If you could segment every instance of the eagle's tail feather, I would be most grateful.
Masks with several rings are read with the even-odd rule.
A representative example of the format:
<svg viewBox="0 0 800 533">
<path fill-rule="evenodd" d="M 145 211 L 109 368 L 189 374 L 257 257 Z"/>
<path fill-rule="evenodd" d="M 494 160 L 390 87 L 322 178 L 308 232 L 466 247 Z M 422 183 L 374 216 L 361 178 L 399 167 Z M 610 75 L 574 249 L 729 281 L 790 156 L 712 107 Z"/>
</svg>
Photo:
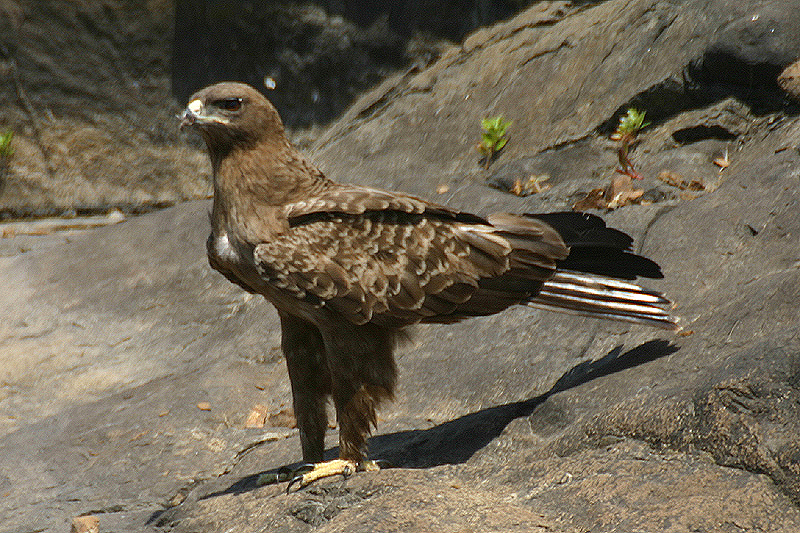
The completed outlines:
<svg viewBox="0 0 800 533">
<path fill-rule="evenodd" d="M 672 303 L 658 292 L 648 290 L 631 283 L 599 275 L 558 270 L 553 277 L 545 282 L 538 295 L 531 299 L 527 305 L 534 307 L 593 317 L 639 323 L 671 330 L 680 330 L 676 319 L 667 312 Z"/>
</svg>

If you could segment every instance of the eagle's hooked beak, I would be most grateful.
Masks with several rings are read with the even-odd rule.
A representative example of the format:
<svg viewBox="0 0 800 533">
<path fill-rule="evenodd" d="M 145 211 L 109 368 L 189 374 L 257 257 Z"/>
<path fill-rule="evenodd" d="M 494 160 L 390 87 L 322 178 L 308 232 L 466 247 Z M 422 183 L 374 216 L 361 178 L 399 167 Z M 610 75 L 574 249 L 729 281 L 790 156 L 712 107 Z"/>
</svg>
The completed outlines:
<svg viewBox="0 0 800 533">
<path fill-rule="evenodd" d="M 179 129 L 182 130 L 187 127 L 194 125 L 202 117 L 204 109 L 202 102 L 198 99 L 197 99 L 190 102 L 180 117 L 181 119 Z"/>
</svg>

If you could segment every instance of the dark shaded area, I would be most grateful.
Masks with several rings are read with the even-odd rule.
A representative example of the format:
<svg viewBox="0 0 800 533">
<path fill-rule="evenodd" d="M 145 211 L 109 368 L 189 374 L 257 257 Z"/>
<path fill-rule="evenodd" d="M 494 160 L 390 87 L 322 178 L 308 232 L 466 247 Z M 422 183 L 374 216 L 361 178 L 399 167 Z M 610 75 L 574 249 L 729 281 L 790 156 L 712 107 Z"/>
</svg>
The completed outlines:
<svg viewBox="0 0 800 533">
<path fill-rule="evenodd" d="M 736 139 L 738 136 L 722 126 L 716 125 L 700 125 L 682 129 L 673 132 L 672 136 L 675 141 L 681 144 L 688 144 L 704 140 L 713 139 L 726 141 Z"/>
<path fill-rule="evenodd" d="M 665 340 L 652 340 L 623 353 L 622 346 L 616 347 L 601 359 L 585 361 L 575 366 L 562 376 L 546 393 L 530 399 L 480 410 L 426 430 L 413 430 L 372 437 L 369 441 L 370 456 L 384 460 L 395 467 L 408 468 L 428 468 L 441 465 L 463 463 L 501 434 L 507 425 L 515 419 L 531 415 L 537 407 L 551 396 L 608 375 L 641 365 L 676 352 L 678 347 Z M 282 480 L 287 471 L 299 467 L 300 462 L 241 478 L 224 490 L 206 495 L 203 499 L 230 493 L 241 493 L 258 488 L 257 480 L 262 475 L 275 476 Z M 332 448 L 325 452 L 325 460 L 338 457 L 338 448 Z"/>
<path fill-rule="evenodd" d="M 780 73 L 794 58 L 788 58 L 780 62 L 767 62 L 768 57 L 762 56 L 758 62 L 752 62 L 746 58 L 729 51 L 722 51 L 712 48 L 699 59 L 689 64 L 684 73 L 687 90 L 693 99 L 703 102 L 712 102 L 733 96 L 746 103 L 758 114 L 764 114 L 782 110 L 785 104 L 785 95 L 778 85 L 777 78 Z"/>
<path fill-rule="evenodd" d="M 426 430 L 416 430 L 375 437 L 369 441 L 372 456 L 382 458 L 399 467 L 410 468 L 426 468 L 447 464 L 464 463 L 475 453 L 501 434 L 505 427 L 513 420 L 531 415 L 537 407 L 554 394 L 568 390 L 605 376 L 644 364 L 676 352 L 678 347 L 665 340 L 652 340 L 623 353 L 622 346 L 616 347 L 601 359 L 585 361 L 572 368 L 559 379 L 550 390 L 539 396 L 526 400 L 485 409 Z"/>
<path fill-rule="evenodd" d="M 616 129 L 620 118 L 631 108 L 645 111 L 647 121 L 651 124 L 660 124 L 684 111 L 703 108 L 730 97 L 734 97 L 745 104 L 758 116 L 781 111 L 791 116 L 800 113 L 800 105 L 786 97 L 786 93 L 778 85 L 777 78 L 781 71 L 789 64 L 790 60 L 773 63 L 764 61 L 753 63 L 730 52 L 721 52 L 712 46 L 707 52 L 684 67 L 682 79 L 670 78 L 643 91 L 618 108 L 612 116 L 597 128 L 598 133 L 606 136 Z M 706 132 L 712 134 L 703 138 L 727 139 L 731 137 L 720 137 L 721 132 Z M 677 142 L 692 142 L 700 139 L 692 139 L 692 135 L 699 135 L 703 132 L 687 133 L 690 140 Z"/>
<path fill-rule="evenodd" d="M 228 80 L 246 82 L 267 93 L 288 126 L 301 126 L 328 122 L 340 114 L 361 91 L 377 82 L 391 72 L 411 64 L 425 65 L 437 56 L 443 40 L 457 42 L 474 29 L 510 16 L 531 2 L 524 0 L 457 0 L 446 2 L 427 0 L 399 0 L 394 2 L 346 0 L 322 0 L 302 2 L 255 0 L 242 1 L 218 0 L 177 0 L 172 61 L 172 93 L 182 103 L 194 92 L 211 83 Z M 265 86 L 266 77 L 275 81 L 275 90 L 268 90 Z"/>
</svg>

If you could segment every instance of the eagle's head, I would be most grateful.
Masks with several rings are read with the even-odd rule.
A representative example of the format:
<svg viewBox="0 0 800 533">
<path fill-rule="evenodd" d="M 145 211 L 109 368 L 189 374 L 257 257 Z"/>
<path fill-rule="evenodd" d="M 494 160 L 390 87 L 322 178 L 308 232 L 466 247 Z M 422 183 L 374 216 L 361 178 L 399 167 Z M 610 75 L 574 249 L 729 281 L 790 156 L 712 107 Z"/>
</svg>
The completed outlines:
<svg viewBox="0 0 800 533">
<path fill-rule="evenodd" d="M 236 82 L 222 82 L 207 87 L 192 95 L 186 108 L 181 116 L 180 129 L 189 128 L 197 129 L 205 141 L 210 152 L 228 151 L 235 146 L 255 145 L 262 141 L 274 141 L 281 142 L 285 139 L 284 128 L 277 111 L 265 96 L 249 85 Z"/>
</svg>

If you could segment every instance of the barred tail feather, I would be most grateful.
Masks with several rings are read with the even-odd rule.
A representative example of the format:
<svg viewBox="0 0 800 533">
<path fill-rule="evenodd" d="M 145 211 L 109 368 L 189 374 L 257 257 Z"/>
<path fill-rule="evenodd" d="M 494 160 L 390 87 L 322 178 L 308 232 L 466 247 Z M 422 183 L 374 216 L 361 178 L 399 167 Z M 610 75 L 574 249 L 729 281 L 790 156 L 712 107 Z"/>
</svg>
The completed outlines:
<svg viewBox="0 0 800 533">
<path fill-rule="evenodd" d="M 617 320 L 644 324 L 670 330 L 680 330 L 676 319 L 667 312 L 672 303 L 658 292 L 650 291 L 631 283 L 603 276 L 570 271 L 557 271 L 553 277 L 545 282 L 539 294 L 527 302 L 528 306 L 599 318 Z"/>
</svg>

